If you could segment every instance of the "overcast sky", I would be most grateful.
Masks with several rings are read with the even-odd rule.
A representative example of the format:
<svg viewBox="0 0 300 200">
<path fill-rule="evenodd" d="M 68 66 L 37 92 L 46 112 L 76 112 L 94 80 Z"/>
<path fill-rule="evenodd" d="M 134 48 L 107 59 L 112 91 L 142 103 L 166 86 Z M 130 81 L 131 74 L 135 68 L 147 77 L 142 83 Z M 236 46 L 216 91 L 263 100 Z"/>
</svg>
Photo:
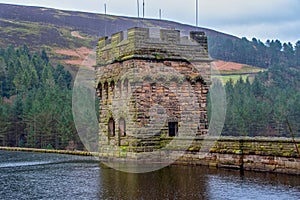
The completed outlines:
<svg viewBox="0 0 300 200">
<path fill-rule="evenodd" d="M 247 37 L 250 41 L 254 36 L 264 42 L 268 39 L 279 39 L 284 42 L 290 41 L 294 43 L 300 39 L 300 0 L 199 0 L 199 26 L 209 28 L 241 37 Z M 108 14 L 131 16 L 137 16 L 137 9 L 136 4 L 137 0 L 48 0 L 0 0 L 0 3 L 5 3 L 29 5 L 57 8 L 67 10 L 76 10 L 100 13 L 104 13 L 104 3 L 107 3 L 107 10 Z M 145 0 L 145 18 L 158 18 L 159 9 L 162 9 L 162 18 L 179 22 L 195 25 L 195 4 L 196 0 Z M 141 5 L 143 0 L 139 0 Z M 140 12 L 142 13 L 142 7 Z"/>
</svg>

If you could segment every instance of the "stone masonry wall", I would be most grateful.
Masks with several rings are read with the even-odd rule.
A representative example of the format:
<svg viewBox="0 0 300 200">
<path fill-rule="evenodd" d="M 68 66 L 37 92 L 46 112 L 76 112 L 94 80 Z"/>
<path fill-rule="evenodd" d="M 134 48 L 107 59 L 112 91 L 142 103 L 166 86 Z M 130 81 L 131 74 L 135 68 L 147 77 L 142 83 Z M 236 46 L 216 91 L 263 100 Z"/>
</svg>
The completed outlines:
<svg viewBox="0 0 300 200">
<path fill-rule="evenodd" d="M 198 63 L 195 65 L 185 61 L 152 61 L 140 59 L 131 59 L 100 67 L 96 71 L 97 89 L 97 93 L 100 100 L 100 120 L 99 124 L 100 130 L 100 145 L 106 145 L 137 146 L 136 139 L 147 139 L 151 138 L 155 140 L 163 135 L 166 136 L 168 131 L 168 122 L 175 121 L 179 123 L 179 129 L 190 129 L 190 131 L 179 132 L 180 134 L 203 135 L 207 134 L 208 124 L 206 105 L 206 98 L 208 93 L 209 85 L 202 77 L 209 79 L 209 75 L 210 66 L 206 63 Z M 126 123 L 126 136 L 120 135 L 118 129 L 121 117 Z M 112 117 L 115 123 L 115 135 L 108 134 L 108 123 Z M 149 142 L 150 149 L 157 145 Z M 185 119 L 193 115 L 195 119 Z M 199 72 L 197 68 L 202 68 L 202 73 Z M 195 101 L 192 104 L 191 100 Z"/>
<path fill-rule="evenodd" d="M 110 38 L 106 37 L 100 38 L 97 47 L 96 86 L 99 99 L 100 117 L 99 125 L 100 147 L 104 149 L 115 147 L 125 146 L 133 152 L 152 151 L 161 147 L 159 137 L 194 137 L 198 135 L 208 135 L 208 129 L 207 104 L 206 100 L 210 84 L 210 63 L 212 59 L 208 56 L 207 39 L 203 32 L 191 32 L 189 37 L 181 37 L 179 30 L 159 30 L 159 37 L 153 37 L 153 32 L 146 28 L 133 28 L 123 32 L 115 33 Z"/>
<path fill-rule="evenodd" d="M 300 175 L 300 155 L 296 148 L 300 149 L 300 140 L 299 138 L 294 141 L 290 138 L 262 138 L 258 137 L 254 138 L 224 137 L 197 136 L 189 147 L 177 148 L 181 145 L 175 146 L 165 146 L 172 140 L 179 140 L 175 144 L 186 143 L 187 138 L 158 138 L 158 141 L 163 149 L 156 149 L 155 154 L 158 155 L 162 155 L 160 157 L 154 156 L 155 162 L 159 161 L 163 163 L 177 159 L 173 164 L 186 165 L 197 165 L 208 166 L 214 168 L 225 168 L 244 171 L 254 171 L 276 173 L 280 173 Z M 150 156 L 145 147 L 140 147 L 140 153 L 132 152 L 129 146 L 123 146 L 120 148 L 116 148 L 115 151 L 110 151 L 110 156 L 115 158 L 117 162 L 139 161 L 139 157 L 146 157 L 142 154 L 148 155 L 149 160 L 141 160 L 144 162 L 152 162 L 151 154 Z"/>
<path fill-rule="evenodd" d="M 300 155 L 296 148 L 300 149 L 300 139 L 296 139 L 295 142 L 290 138 L 247 138 L 227 137 L 215 138 L 211 137 L 204 140 L 201 138 L 196 139 L 187 151 L 184 156 L 177 160 L 178 164 L 206 165 L 212 167 L 227 168 L 271 172 L 279 173 L 296 174 L 300 175 Z"/>
<path fill-rule="evenodd" d="M 191 32 L 189 37 L 181 37 L 178 30 L 160 30 L 159 37 L 152 37 L 151 30 L 144 28 L 132 28 L 127 31 L 127 35 L 122 32 L 114 34 L 111 38 L 105 37 L 99 40 L 97 47 L 96 86 L 100 104 L 99 139 L 99 156 L 103 158 L 113 158 L 125 161 L 130 160 L 148 162 L 154 161 L 159 162 L 172 161 L 177 159 L 176 163 L 181 164 L 203 165 L 238 169 L 243 170 L 251 170 L 295 174 L 300 175 L 300 157 L 297 149 L 300 149 L 300 139 L 294 140 L 287 138 L 248 138 L 226 137 L 217 138 L 208 135 L 208 124 L 206 100 L 210 84 L 210 64 L 211 60 L 208 54 L 207 39 L 203 32 Z M 176 137 L 168 135 L 168 123 L 176 123 L 178 131 Z"/>
</svg>

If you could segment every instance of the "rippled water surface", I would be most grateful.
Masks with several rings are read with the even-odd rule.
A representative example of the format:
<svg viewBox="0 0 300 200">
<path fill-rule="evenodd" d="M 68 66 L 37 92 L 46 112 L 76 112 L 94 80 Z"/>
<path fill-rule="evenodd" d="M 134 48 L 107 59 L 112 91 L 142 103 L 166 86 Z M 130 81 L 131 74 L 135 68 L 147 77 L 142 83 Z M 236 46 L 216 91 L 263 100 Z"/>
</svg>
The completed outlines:
<svg viewBox="0 0 300 200">
<path fill-rule="evenodd" d="M 158 171 L 144 174 L 130 174 L 116 171 L 107 167 L 98 164 L 98 162 L 88 157 L 51 154 L 41 154 L 21 152 L 12 152 L 0 151 L 0 199 L 9 200 L 18 199 L 64 199 L 68 200 L 72 199 L 126 199 L 130 200 L 135 199 L 144 199 L 148 200 L 161 199 L 222 199 L 226 200 L 237 199 L 250 199 L 287 200 L 300 199 L 300 176 L 281 175 L 262 173 L 246 172 L 242 177 L 238 171 L 221 170 L 209 169 L 205 167 L 179 166 L 171 166 Z"/>
</svg>

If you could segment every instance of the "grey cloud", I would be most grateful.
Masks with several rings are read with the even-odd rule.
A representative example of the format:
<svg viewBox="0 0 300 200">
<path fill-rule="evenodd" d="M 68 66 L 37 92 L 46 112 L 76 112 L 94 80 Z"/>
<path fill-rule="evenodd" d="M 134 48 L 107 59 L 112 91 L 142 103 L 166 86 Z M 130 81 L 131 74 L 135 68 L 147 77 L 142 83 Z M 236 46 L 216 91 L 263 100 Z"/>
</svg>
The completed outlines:
<svg viewBox="0 0 300 200">
<path fill-rule="evenodd" d="M 234 5 L 222 3 L 217 4 L 214 8 L 214 10 L 212 13 L 208 11 L 202 14 L 203 20 L 205 23 L 210 24 L 221 25 L 225 23 L 229 25 L 232 24 L 241 25 L 246 24 L 250 24 L 250 25 L 264 22 L 266 23 L 271 22 L 279 22 L 293 20 L 298 18 L 300 7 L 300 1 L 296 0 L 267 0 L 259 2 L 258 0 L 248 1 L 252 3 L 245 4 L 246 1 L 239 1 L 240 3 Z M 238 0 L 230 0 L 228 1 L 222 1 L 225 2 L 235 2 Z M 222 0 L 212 0 L 212 2 L 219 2 Z"/>
<path fill-rule="evenodd" d="M 258 38 L 270 38 L 277 37 L 282 40 L 293 39 L 299 37 L 300 26 L 298 22 L 300 7 L 300 0 L 199 0 L 200 8 L 199 12 L 200 18 L 200 26 L 207 27 L 239 36 L 254 36 Z M 136 4 L 136 0 L 90 0 L 86 1 L 80 0 L 62 0 L 58 1 L 42 0 L 0 0 L 0 3 L 9 3 L 56 7 L 60 9 L 66 9 L 87 11 L 100 13 L 104 12 L 103 4 L 107 2 L 108 14 L 132 16 L 137 16 Z M 195 0 L 145 0 L 146 4 L 145 10 L 146 12 L 146 17 L 154 18 L 158 18 L 158 10 L 161 8 L 163 12 L 163 19 L 167 19 L 190 24 L 195 24 Z"/>
<path fill-rule="evenodd" d="M 259 39 L 264 42 L 268 39 L 278 39 L 282 41 L 283 42 L 291 42 L 295 44 L 296 41 L 300 40 L 300 20 L 297 20 L 289 22 L 272 24 L 268 23 L 264 23 L 249 25 L 233 25 L 227 26 L 225 25 L 221 28 L 226 32 L 235 32 L 236 35 L 240 37 L 246 37 L 250 40 L 254 37 L 258 38 Z"/>
</svg>

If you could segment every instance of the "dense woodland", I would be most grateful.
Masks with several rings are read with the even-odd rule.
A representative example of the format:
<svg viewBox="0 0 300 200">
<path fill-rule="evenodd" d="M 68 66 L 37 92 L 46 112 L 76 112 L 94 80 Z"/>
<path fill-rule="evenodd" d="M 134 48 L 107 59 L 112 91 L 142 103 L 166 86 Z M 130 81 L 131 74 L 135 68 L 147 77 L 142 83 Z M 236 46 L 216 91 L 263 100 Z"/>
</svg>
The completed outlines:
<svg viewBox="0 0 300 200">
<path fill-rule="evenodd" d="M 267 72 L 259 73 L 251 84 L 248 79 L 244 82 L 242 78 L 236 83 L 230 81 L 224 86 L 220 83 L 217 82 L 213 87 L 225 87 L 227 108 L 225 122 L 222 135 L 239 136 L 255 136 L 300 137 L 300 68 L 276 66 L 272 66 Z"/>
<path fill-rule="evenodd" d="M 2 98 L 0 98 L 0 145 L 7 146 L 33 147 L 40 148 L 49 148 L 62 149 L 68 147 L 71 140 L 80 145 L 74 124 L 72 115 L 71 86 L 72 78 L 69 72 L 64 70 L 64 67 L 60 65 L 53 67 L 50 63 L 45 51 L 31 55 L 27 47 L 15 49 L 11 46 L 0 50 L 0 94 Z"/>
<path fill-rule="evenodd" d="M 45 51 L 32 54 L 27 47 L 17 48 L 11 46 L 0 50 L 0 145 L 7 146 L 14 146 L 63 149 L 77 147 L 79 150 L 82 146 L 75 127 L 72 114 L 72 78 L 70 74 L 62 65 L 52 66 Z M 268 68 L 268 71 L 259 73 L 253 82 L 245 81 L 241 78 L 237 83 L 229 82 L 224 86 L 220 83 L 214 84 L 213 87 L 225 87 L 227 98 L 227 107 L 225 124 L 221 135 L 246 136 L 280 136 L 289 137 L 300 136 L 300 66 L 300 45 L 300 40 L 294 47 L 290 43 L 282 45 L 280 41 L 269 41 L 265 44 L 255 39 L 249 41 L 244 38 L 240 40 L 235 40 L 220 39 L 210 44 L 211 48 L 217 48 L 219 44 L 225 45 L 227 49 L 214 51 L 214 58 L 243 63 Z"/>
<path fill-rule="evenodd" d="M 296 42 L 295 46 L 289 42 L 283 44 L 278 40 L 268 40 L 264 43 L 258 39 L 254 38 L 250 41 L 245 38 L 239 39 L 234 40 L 230 38 L 217 36 L 209 38 L 209 46 L 210 54 L 213 58 L 221 60 L 228 61 L 236 62 L 250 65 L 264 68 L 268 68 L 276 65 L 287 66 L 300 66 L 300 41 Z"/>
<path fill-rule="evenodd" d="M 251 84 L 249 80 L 245 81 L 241 78 L 236 84 L 229 80 L 225 86 L 227 107 L 225 124 L 221 135 L 246 136 L 266 136 L 289 137 L 300 137 L 300 40 L 294 46 L 290 43 L 282 43 L 278 40 L 268 40 L 264 43 L 254 37 L 251 42 L 244 38 L 241 40 L 233 40 L 220 37 L 210 41 L 212 57 L 228 61 L 233 61 L 260 67 L 267 68 L 268 71 L 259 73 Z M 223 87 L 221 83 L 217 83 L 213 87 Z"/>
</svg>

